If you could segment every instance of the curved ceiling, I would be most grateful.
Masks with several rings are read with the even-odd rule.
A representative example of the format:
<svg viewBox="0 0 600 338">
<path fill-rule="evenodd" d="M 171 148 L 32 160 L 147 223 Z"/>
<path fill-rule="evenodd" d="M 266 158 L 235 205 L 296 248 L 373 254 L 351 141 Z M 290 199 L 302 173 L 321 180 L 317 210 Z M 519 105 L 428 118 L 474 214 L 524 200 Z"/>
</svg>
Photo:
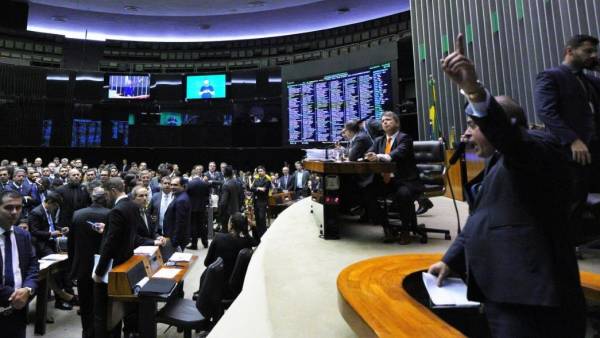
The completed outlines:
<svg viewBox="0 0 600 338">
<path fill-rule="evenodd" d="M 351 0 L 217 0 L 210 1 L 184 0 L 30 0 L 28 30 L 62 35 L 73 38 L 100 40 L 110 39 L 117 40 L 181 42 L 202 41 L 224 41 L 270 37 L 302 33 L 347 25 L 379 18 L 409 10 L 409 0 L 379 0 L 375 1 Z"/>
</svg>

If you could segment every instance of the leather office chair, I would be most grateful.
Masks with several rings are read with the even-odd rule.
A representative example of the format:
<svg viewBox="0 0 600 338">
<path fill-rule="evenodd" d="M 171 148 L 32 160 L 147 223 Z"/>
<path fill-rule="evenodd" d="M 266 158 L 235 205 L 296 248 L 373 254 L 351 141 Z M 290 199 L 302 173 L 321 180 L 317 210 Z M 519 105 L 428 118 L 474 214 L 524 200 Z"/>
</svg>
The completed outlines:
<svg viewBox="0 0 600 338">
<path fill-rule="evenodd" d="M 241 291 L 244 281 L 247 269 L 251 259 L 253 252 L 253 250 L 249 248 L 245 248 L 240 251 L 237 256 L 236 261 L 233 268 L 232 273 L 228 281 L 229 289 L 224 298 L 222 302 L 225 309 L 229 308 L 229 307 L 237 297 Z"/>
<path fill-rule="evenodd" d="M 175 299 L 162 308 L 157 315 L 157 322 L 163 323 L 183 329 L 185 338 L 191 338 L 191 334 L 192 330 L 210 330 L 223 314 L 223 308 L 221 302 L 224 292 L 224 264 L 222 258 L 219 257 L 207 268 L 206 275 L 200 286 L 198 297 L 196 301 L 181 298 Z"/>
<path fill-rule="evenodd" d="M 425 187 L 424 196 L 428 198 L 438 196 L 443 196 L 446 191 L 447 168 L 446 163 L 446 156 L 445 145 L 443 141 L 438 140 L 436 141 L 417 141 L 413 142 L 414 153 L 417 164 L 417 169 L 420 179 Z M 424 224 L 419 224 L 418 228 L 427 233 L 438 233 L 443 234 L 446 241 L 451 239 L 449 230 L 426 228 Z M 416 214 L 415 216 L 415 225 L 416 223 Z"/>
</svg>

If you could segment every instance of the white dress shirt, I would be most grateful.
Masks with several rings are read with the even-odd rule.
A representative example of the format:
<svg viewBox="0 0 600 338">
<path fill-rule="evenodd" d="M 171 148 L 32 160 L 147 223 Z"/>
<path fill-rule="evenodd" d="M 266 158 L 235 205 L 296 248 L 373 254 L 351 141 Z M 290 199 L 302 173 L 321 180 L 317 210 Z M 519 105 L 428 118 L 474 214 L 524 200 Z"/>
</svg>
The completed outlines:
<svg viewBox="0 0 600 338">
<path fill-rule="evenodd" d="M 164 216 L 168 207 L 172 201 L 173 199 L 173 193 L 165 194 L 166 193 L 161 193 L 161 199 L 159 213 L 159 224 L 161 229 L 163 228 L 163 224 Z"/>
<path fill-rule="evenodd" d="M 11 240 L 12 263 L 14 279 L 14 288 L 15 290 L 22 287 L 22 277 L 20 268 L 19 263 L 19 254 L 17 246 L 17 243 L 14 232 L 14 225 L 12 228 L 13 231 L 10 232 Z M 2 270 L 5 266 L 5 232 L 6 232 L 4 228 L 0 228 L 0 249 L 2 257 Z M 3 278 L 2 283 L 4 284 L 5 273 L 3 269 L 2 273 Z"/>
</svg>

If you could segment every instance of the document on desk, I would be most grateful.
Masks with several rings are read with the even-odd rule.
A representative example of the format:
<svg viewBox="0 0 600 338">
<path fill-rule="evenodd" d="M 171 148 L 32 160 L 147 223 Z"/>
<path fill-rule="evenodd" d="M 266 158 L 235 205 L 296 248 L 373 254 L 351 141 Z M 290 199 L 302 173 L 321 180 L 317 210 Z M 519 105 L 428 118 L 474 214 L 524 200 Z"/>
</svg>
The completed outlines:
<svg viewBox="0 0 600 338">
<path fill-rule="evenodd" d="M 113 262 L 113 261 L 111 258 L 108 264 L 107 273 L 106 271 L 105 275 L 101 276 L 102 280 L 103 283 L 108 284 L 108 279 L 109 271 L 112 270 Z M 95 254 L 94 257 L 94 264 L 92 272 L 92 276 L 95 271 L 99 262 L 100 256 L 101 255 Z"/>
<path fill-rule="evenodd" d="M 134 254 L 138 254 L 150 256 L 154 255 L 155 253 L 159 248 L 158 246 L 140 246 L 134 249 Z"/>
<path fill-rule="evenodd" d="M 162 278 L 171 279 L 175 277 L 182 269 L 170 268 L 162 268 L 152 275 L 152 278 Z"/>
<path fill-rule="evenodd" d="M 459 278 L 445 278 L 442 287 L 437 287 L 437 277 L 424 271 L 422 274 L 423 282 L 433 304 L 439 306 L 449 305 L 452 306 L 479 306 L 480 303 L 467 300 L 467 285 Z"/>
<path fill-rule="evenodd" d="M 191 253 L 187 253 L 175 252 L 169 259 L 169 261 L 174 262 L 190 262 L 193 256 L 193 254 Z"/>
</svg>

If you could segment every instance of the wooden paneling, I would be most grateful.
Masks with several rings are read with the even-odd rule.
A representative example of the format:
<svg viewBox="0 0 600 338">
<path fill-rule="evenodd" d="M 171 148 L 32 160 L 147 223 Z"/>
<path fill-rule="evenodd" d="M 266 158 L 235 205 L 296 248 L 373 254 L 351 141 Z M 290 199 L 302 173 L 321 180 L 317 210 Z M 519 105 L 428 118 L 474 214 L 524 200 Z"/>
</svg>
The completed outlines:
<svg viewBox="0 0 600 338">
<path fill-rule="evenodd" d="M 305 160 L 303 163 L 304 168 L 310 171 L 318 173 L 335 174 L 365 174 L 372 173 L 395 172 L 395 163 L 387 162 L 331 162 L 313 161 Z"/>
</svg>

